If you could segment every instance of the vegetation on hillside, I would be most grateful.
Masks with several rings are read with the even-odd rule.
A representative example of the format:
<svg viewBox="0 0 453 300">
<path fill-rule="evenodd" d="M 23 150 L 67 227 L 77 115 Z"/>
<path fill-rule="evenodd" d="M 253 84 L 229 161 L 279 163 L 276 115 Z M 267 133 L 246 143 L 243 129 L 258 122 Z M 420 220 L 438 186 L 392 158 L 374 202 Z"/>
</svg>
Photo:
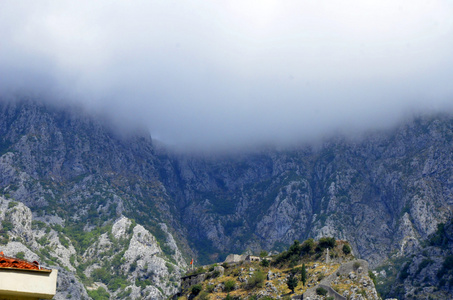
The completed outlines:
<svg viewBox="0 0 453 300">
<path fill-rule="evenodd" d="M 347 253 L 343 251 L 345 245 L 350 247 L 346 241 L 337 241 L 333 238 L 323 238 L 318 241 L 311 239 L 307 240 L 302 243 L 296 240 L 287 250 L 268 258 L 262 253 L 262 258 L 266 258 L 259 262 L 245 262 L 234 264 L 221 264 L 225 268 L 223 276 L 213 276 L 214 265 L 201 267 L 187 275 L 193 275 L 207 273 L 206 279 L 202 282 L 185 289 L 178 299 L 182 300 L 191 299 L 258 299 L 273 299 L 278 296 L 288 299 L 295 294 L 302 294 L 310 288 L 315 287 L 324 278 L 334 273 L 340 265 L 339 261 L 343 262 L 354 259 L 351 252 Z M 326 249 L 329 249 L 329 257 L 330 263 L 326 265 Z"/>
</svg>

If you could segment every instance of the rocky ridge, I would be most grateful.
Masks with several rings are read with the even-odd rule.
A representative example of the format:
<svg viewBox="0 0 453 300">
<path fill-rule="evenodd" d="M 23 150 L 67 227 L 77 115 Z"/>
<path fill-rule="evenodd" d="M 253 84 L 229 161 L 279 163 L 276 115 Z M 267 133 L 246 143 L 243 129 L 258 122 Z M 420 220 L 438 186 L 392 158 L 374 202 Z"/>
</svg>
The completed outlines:
<svg viewBox="0 0 453 300">
<path fill-rule="evenodd" d="M 391 256 L 387 262 L 377 268 L 374 272 L 377 279 L 377 286 L 382 290 L 384 295 L 392 295 L 402 299 L 418 298 L 423 299 L 446 299 L 451 298 L 453 291 L 453 226 L 450 220 L 447 224 L 440 224 L 435 233 L 431 235 L 429 239 L 421 244 L 415 244 L 411 251 L 411 255 L 404 256 L 398 253 Z"/>
<path fill-rule="evenodd" d="M 169 259 L 163 252 L 154 236 L 142 226 L 123 216 L 106 228 L 105 232 L 89 240 L 87 248 L 81 254 L 72 244 L 71 240 L 59 226 L 54 227 L 43 222 L 33 220 L 32 213 L 30 209 L 22 203 L 9 200 L 0 197 L 0 230 L 2 241 L 1 250 L 9 256 L 13 256 L 32 261 L 40 261 L 43 266 L 59 269 L 56 299 L 65 299 L 69 298 L 86 299 L 103 290 L 109 294 L 111 299 L 123 299 L 128 296 L 132 299 L 166 299 L 167 295 L 175 294 L 178 289 L 179 276 L 183 271 L 180 266 L 185 266 L 185 262 L 181 258 L 181 253 L 174 243 L 173 237 L 168 233 L 169 246 L 175 254 Z"/>
</svg>

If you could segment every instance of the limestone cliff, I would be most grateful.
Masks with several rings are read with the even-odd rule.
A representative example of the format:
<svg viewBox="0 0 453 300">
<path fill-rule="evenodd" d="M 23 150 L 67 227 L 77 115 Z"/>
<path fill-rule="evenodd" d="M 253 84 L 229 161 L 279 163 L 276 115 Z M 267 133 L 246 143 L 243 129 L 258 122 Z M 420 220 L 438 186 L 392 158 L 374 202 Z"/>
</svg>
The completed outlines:
<svg viewBox="0 0 453 300">
<path fill-rule="evenodd" d="M 453 125 L 450 116 L 436 116 L 415 119 L 387 132 L 374 132 L 355 140 L 340 138 L 333 139 L 316 148 L 307 146 L 283 151 L 265 150 L 245 155 L 217 157 L 199 157 L 175 156 L 160 166 L 163 170 L 161 178 L 168 192 L 180 203 L 184 225 L 197 228 L 191 232 L 193 240 L 208 240 L 206 247 L 221 255 L 226 249 L 239 251 L 245 248 L 255 249 L 278 250 L 281 244 L 287 244 L 296 239 L 300 240 L 310 237 L 333 236 L 351 241 L 356 254 L 370 261 L 373 267 L 385 260 L 392 251 L 409 252 L 412 245 L 420 243 L 436 230 L 438 224 L 445 222 L 451 217 L 453 188 L 452 155 Z"/>
<path fill-rule="evenodd" d="M 26 259 L 32 261 L 36 260 L 46 267 L 59 269 L 56 299 L 65 299 L 70 298 L 83 299 L 98 293 L 99 288 L 104 289 L 111 299 L 123 299 L 127 296 L 144 299 L 163 299 L 177 292 L 180 275 L 183 271 L 180 266 L 186 266 L 177 247 L 172 247 L 173 254 L 170 258 L 165 255 L 155 237 L 142 226 L 137 224 L 125 217 L 121 217 L 111 225 L 98 232 L 89 232 L 85 238 L 90 235 L 85 249 L 75 248 L 71 242 L 70 233 L 59 225 L 53 226 L 33 219 L 30 209 L 23 204 L 5 199 L 0 196 L 0 219 L 2 239 L 1 250 L 7 255 Z M 172 241 L 173 237 L 168 233 L 169 245 L 175 245 Z"/>
<path fill-rule="evenodd" d="M 419 251 L 429 236 L 436 232 L 437 226 L 450 220 L 453 200 L 453 150 L 453 118 L 448 115 L 425 116 L 406 121 L 391 130 L 369 133 L 359 138 L 335 137 L 315 146 L 303 145 L 289 149 L 259 149 L 242 153 L 201 155 L 174 153 L 162 146 L 156 147 L 148 134 L 117 133 L 101 120 L 80 110 L 45 105 L 35 101 L 0 101 L 0 192 L 6 198 L 23 203 L 30 209 L 40 232 L 36 241 L 15 222 L 12 229 L 17 237 L 33 244 L 46 235 L 46 239 L 64 246 L 55 249 L 59 265 L 83 281 L 84 276 L 95 269 L 96 262 L 84 263 L 85 251 L 103 252 L 92 244 L 99 241 L 110 247 L 115 243 L 108 235 L 111 226 L 123 216 L 147 230 L 159 243 L 163 258 L 177 267 L 184 267 L 184 260 L 196 255 L 201 263 L 219 261 L 231 252 L 256 251 L 261 249 L 281 251 L 295 239 L 303 240 L 309 237 L 333 236 L 350 241 L 356 256 L 367 259 L 373 268 L 383 263 L 395 253 L 403 257 L 408 257 Z M 124 246 L 124 263 L 137 269 L 126 275 L 128 282 L 147 275 L 143 268 L 152 263 Z M 138 227 L 121 239 L 136 245 L 147 243 L 137 235 L 144 232 Z M 169 292 L 167 284 L 154 287 L 162 294 Z M 97 277 L 103 277 L 102 272 L 97 270 Z M 145 251 L 155 251 L 143 245 Z M 149 288 L 150 295 L 156 290 Z"/>
</svg>

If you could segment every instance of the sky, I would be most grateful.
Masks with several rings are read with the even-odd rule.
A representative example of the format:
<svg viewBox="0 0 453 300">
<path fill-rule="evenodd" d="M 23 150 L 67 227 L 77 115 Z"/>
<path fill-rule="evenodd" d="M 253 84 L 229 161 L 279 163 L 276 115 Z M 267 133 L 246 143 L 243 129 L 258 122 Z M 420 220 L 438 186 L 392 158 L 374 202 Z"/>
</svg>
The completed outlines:
<svg viewBox="0 0 453 300">
<path fill-rule="evenodd" d="M 95 112 L 108 116 L 118 127 L 131 128 L 143 126 L 149 129 L 153 138 L 182 149 L 224 149 L 266 144 L 291 145 L 338 133 L 359 134 L 370 129 L 386 128 L 411 114 L 453 110 L 453 1 L 387 0 L 353 1 L 347 0 L 287 1 L 275 0 L 181 1 L 105 1 L 17 1 L 1 0 L 0 5 L 0 94 L 5 95 L 33 95 L 56 102 L 75 103 Z"/>
</svg>

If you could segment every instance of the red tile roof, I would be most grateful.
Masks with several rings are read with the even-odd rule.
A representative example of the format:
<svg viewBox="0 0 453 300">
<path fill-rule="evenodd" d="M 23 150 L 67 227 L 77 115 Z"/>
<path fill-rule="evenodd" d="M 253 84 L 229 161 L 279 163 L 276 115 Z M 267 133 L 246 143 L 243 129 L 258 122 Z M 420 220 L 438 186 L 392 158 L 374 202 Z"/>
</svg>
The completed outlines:
<svg viewBox="0 0 453 300">
<path fill-rule="evenodd" d="M 28 262 L 28 261 L 16 258 L 9 257 L 4 255 L 3 252 L 0 252 L 0 269 L 9 269 L 30 270 L 34 270 L 38 271 L 51 272 L 51 270 L 41 267 L 37 261 L 32 262 Z"/>
</svg>

